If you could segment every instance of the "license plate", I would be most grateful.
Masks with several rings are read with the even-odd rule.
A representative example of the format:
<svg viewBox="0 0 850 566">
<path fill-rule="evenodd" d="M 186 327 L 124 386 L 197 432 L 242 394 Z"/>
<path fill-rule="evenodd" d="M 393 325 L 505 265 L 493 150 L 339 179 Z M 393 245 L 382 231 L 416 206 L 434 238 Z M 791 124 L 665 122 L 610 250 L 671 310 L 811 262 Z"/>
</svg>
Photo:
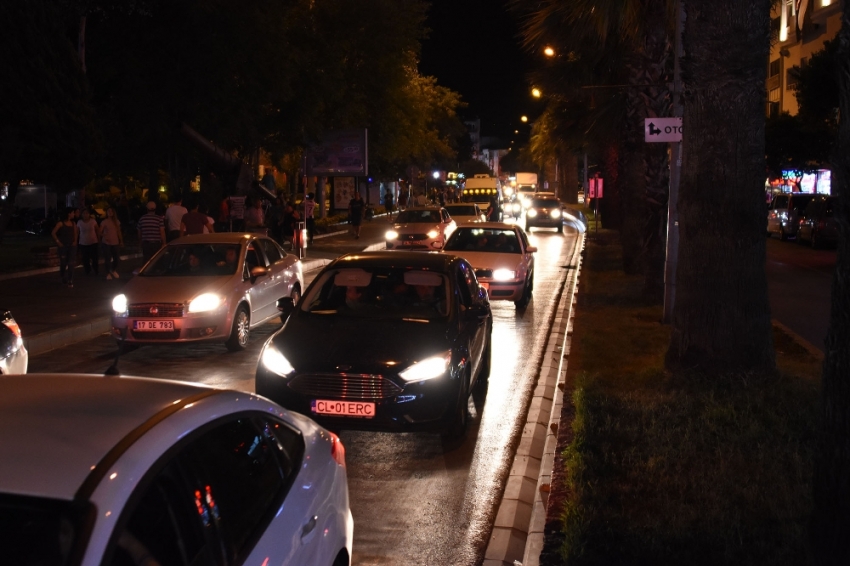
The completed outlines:
<svg viewBox="0 0 850 566">
<path fill-rule="evenodd" d="M 134 320 L 134 330 L 147 331 L 174 331 L 174 322 L 171 320 Z"/>
<path fill-rule="evenodd" d="M 366 418 L 373 418 L 375 415 L 375 404 L 367 402 L 330 400 L 314 400 L 310 403 L 312 412 L 317 414 L 343 416 Z"/>
</svg>

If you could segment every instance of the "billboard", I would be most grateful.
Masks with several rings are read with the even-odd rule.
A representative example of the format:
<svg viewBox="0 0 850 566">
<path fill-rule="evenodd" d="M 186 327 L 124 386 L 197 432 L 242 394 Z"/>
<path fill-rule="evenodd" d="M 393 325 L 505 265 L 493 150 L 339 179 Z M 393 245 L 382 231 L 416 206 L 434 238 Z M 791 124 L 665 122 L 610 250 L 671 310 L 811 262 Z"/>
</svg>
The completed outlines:
<svg viewBox="0 0 850 566">
<path fill-rule="evenodd" d="M 324 136 L 320 143 L 314 145 L 306 150 L 307 166 L 307 174 L 311 176 L 368 176 L 368 138 L 366 129 L 329 132 Z"/>
</svg>

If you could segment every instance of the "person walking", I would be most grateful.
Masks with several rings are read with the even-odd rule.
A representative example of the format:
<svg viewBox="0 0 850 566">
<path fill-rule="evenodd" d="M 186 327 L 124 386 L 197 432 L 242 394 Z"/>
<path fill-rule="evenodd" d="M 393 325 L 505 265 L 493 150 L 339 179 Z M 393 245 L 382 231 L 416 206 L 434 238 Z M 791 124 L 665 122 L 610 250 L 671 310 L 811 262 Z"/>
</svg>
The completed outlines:
<svg viewBox="0 0 850 566">
<path fill-rule="evenodd" d="M 114 208 L 110 207 L 106 211 L 106 218 L 101 225 L 101 230 L 102 242 L 104 249 L 104 266 L 107 273 L 106 280 L 119 279 L 119 274 L 117 270 L 120 256 L 120 249 L 123 245 L 123 237 L 120 222 L 117 216 Z"/>
<path fill-rule="evenodd" d="M 265 232 L 266 228 L 265 223 L 265 215 L 262 206 L 262 199 L 256 197 L 251 205 L 245 212 L 245 229 L 249 232 Z"/>
<path fill-rule="evenodd" d="M 359 239 L 360 235 L 361 227 L 365 206 L 365 202 L 360 195 L 359 191 L 354 191 L 354 197 L 350 200 L 348 208 L 350 221 L 355 239 Z"/>
<path fill-rule="evenodd" d="M 137 223 L 140 245 L 144 260 L 146 264 L 166 241 L 166 237 L 164 219 L 156 213 L 157 206 L 154 201 L 149 201 L 146 206 L 147 210 L 146 214 L 142 215 Z"/>
<path fill-rule="evenodd" d="M 307 244 L 312 246 L 315 232 L 315 223 L 314 214 L 316 205 L 313 193 L 308 193 L 305 198 L 304 203 L 304 216 L 307 233 Z"/>
<path fill-rule="evenodd" d="M 283 204 L 283 200 L 281 196 L 277 196 L 266 214 L 266 222 L 268 226 L 271 237 L 277 242 L 282 244 L 283 240 L 282 231 L 285 209 Z"/>
<path fill-rule="evenodd" d="M 199 202 L 192 202 L 192 210 L 183 215 L 180 226 L 180 236 L 199 234 L 203 234 L 205 229 L 210 233 L 214 232 L 213 224 L 209 216 L 199 211 Z"/>
<path fill-rule="evenodd" d="M 169 206 L 165 213 L 166 233 L 166 242 L 169 242 L 179 237 L 181 233 L 181 224 L 183 216 L 189 211 L 182 204 L 182 196 L 178 196 L 174 203 Z"/>
<path fill-rule="evenodd" d="M 73 288 L 73 274 L 76 262 L 77 234 L 77 229 L 74 220 L 76 213 L 74 208 L 70 207 L 65 210 L 64 218 L 56 224 L 51 233 L 52 236 L 57 245 L 57 254 L 59 258 L 60 266 L 60 277 L 61 283 Z"/>
<path fill-rule="evenodd" d="M 100 241 L 100 228 L 97 222 L 92 216 L 90 210 L 87 208 L 82 211 L 81 219 L 77 222 L 78 235 L 77 242 L 81 255 L 84 270 L 86 275 L 92 274 L 99 275 L 99 264 L 98 249 Z"/>
<path fill-rule="evenodd" d="M 385 207 L 388 217 L 388 221 L 391 222 L 393 221 L 393 216 L 394 208 L 393 210 L 394 203 L 394 199 L 392 191 L 388 190 L 387 191 L 384 196 L 384 203 Z"/>
</svg>

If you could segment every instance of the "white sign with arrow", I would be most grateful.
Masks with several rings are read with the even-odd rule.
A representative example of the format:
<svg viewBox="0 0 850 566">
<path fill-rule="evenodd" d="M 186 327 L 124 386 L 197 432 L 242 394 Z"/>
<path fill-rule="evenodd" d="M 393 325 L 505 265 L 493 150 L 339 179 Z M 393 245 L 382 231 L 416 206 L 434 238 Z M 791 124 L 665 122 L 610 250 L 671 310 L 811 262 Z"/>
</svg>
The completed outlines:
<svg viewBox="0 0 850 566">
<path fill-rule="evenodd" d="M 645 133 L 645 142 L 678 142 L 682 141 L 682 117 L 671 117 L 669 118 L 646 118 L 644 127 Z"/>
</svg>

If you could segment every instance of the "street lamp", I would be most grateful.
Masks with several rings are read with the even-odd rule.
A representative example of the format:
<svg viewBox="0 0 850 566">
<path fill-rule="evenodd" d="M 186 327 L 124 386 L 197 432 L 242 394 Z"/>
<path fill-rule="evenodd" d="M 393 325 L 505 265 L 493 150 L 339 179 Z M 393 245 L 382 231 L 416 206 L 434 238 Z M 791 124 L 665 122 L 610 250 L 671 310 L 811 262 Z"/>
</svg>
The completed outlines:
<svg viewBox="0 0 850 566">
<path fill-rule="evenodd" d="M 552 57 L 556 54 L 554 50 L 551 46 L 546 46 L 543 51 L 546 56 L 548 57 Z"/>
<path fill-rule="evenodd" d="M 540 98 L 542 95 L 542 93 L 540 89 L 535 87 L 536 88 L 532 88 L 531 92 L 532 96 L 536 98 Z"/>
<path fill-rule="evenodd" d="M 520 118 L 523 123 L 527 123 L 528 121 L 528 117 L 524 115 Z"/>
</svg>

